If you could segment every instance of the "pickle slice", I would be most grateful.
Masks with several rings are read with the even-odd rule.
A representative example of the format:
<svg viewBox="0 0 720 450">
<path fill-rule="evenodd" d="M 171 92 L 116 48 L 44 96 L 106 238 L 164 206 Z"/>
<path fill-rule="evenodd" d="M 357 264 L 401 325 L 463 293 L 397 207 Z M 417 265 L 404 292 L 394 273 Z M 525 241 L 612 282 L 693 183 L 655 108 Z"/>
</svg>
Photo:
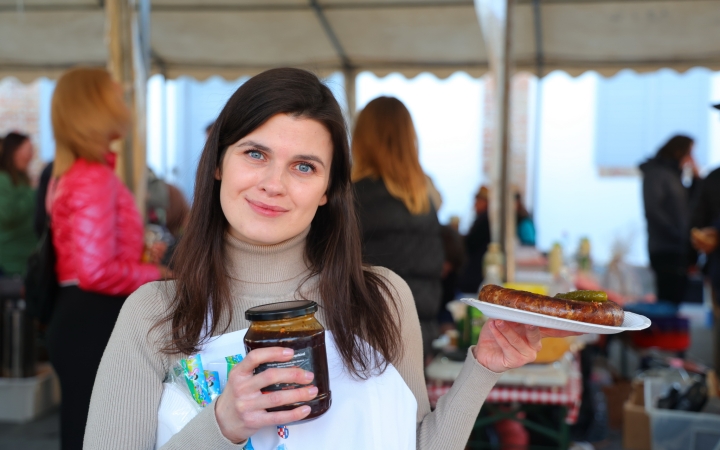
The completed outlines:
<svg viewBox="0 0 720 450">
<path fill-rule="evenodd" d="M 560 293 L 555 295 L 555 298 L 570 300 L 574 300 L 590 302 L 607 302 L 608 298 L 606 293 L 602 291 L 580 290 L 570 292 L 566 293 Z"/>
</svg>

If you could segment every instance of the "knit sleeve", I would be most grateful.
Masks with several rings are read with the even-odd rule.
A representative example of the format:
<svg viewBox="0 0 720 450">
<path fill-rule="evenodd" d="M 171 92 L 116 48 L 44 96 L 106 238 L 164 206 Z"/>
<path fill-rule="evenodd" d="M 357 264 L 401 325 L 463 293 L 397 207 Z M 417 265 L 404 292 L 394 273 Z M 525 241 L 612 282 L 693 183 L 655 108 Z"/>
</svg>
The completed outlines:
<svg viewBox="0 0 720 450">
<path fill-rule="evenodd" d="M 401 336 L 403 347 L 402 359 L 394 365 L 416 398 L 418 407 L 417 414 L 417 450 L 461 450 L 465 448 L 474 424 L 482 405 L 501 374 L 492 372 L 477 362 L 470 349 L 462 370 L 449 392 L 440 399 L 435 410 L 431 411 L 425 382 L 422 341 L 419 321 L 412 294 L 406 282 L 394 273 L 384 268 L 376 268 L 377 272 L 388 280 L 392 291 L 396 292 L 396 299 L 400 312 Z"/>
<path fill-rule="evenodd" d="M 103 356 L 94 385 L 84 440 L 84 450 L 151 450 L 155 449 L 158 421 L 158 409 L 163 390 L 163 381 L 169 366 L 169 359 L 158 350 L 169 334 L 168 327 L 153 328 L 155 322 L 166 311 L 165 284 L 156 282 L 144 285 L 126 300 Z M 170 450 L 210 448 L 220 450 L 230 450 L 243 448 L 227 440 L 221 433 L 215 417 L 213 404 L 209 405 L 166 443 L 161 450 Z"/>
</svg>

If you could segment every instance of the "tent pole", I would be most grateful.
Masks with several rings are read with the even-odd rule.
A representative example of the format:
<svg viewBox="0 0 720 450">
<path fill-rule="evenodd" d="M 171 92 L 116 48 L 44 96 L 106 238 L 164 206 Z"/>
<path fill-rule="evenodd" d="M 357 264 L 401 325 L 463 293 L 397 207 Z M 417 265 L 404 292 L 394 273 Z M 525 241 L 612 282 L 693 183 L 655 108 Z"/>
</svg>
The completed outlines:
<svg viewBox="0 0 720 450">
<path fill-rule="evenodd" d="M 498 130 L 500 134 L 500 192 L 501 206 L 500 210 L 501 242 L 506 257 L 506 281 L 513 282 L 515 278 L 515 255 L 514 251 L 515 243 L 515 213 L 513 193 L 511 187 L 512 178 L 511 174 L 510 119 L 510 96 L 512 76 L 512 25 L 514 0 L 507 0 L 503 41 L 504 52 L 502 75 L 502 82 L 497 86 L 502 89 L 500 93 L 501 97 L 500 119 Z"/>
<path fill-rule="evenodd" d="M 356 85 L 357 71 L 351 68 L 343 69 L 346 98 L 348 127 L 350 127 L 350 133 L 353 129 L 356 112 Z"/>
<path fill-rule="evenodd" d="M 118 174 L 135 196 L 136 205 L 144 218 L 145 211 L 146 183 L 146 96 L 149 55 L 144 54 L 149 51 L 149 0 L 140 0 L 139 13 L 134 0 L 106 0 L 106 28 L 109 58 L 108 68 L 113 77 L 122 87 L 126 103 L 131 110 L 131 125 L 128 133 L 118 147 Z"/>
<path fill-rule="evenodd" d="M 475 0 L 475 6 L 489 58 L 491 72 L 494 80 L 494 117 L 487 118 L 495 123 L 496 138 L 492 150 L 492 185 L 490 209 L 492 240 L 499 243 L 505 254 L 505 278 L 509 283 L 515 280 L 515 257 L 514 253 L 515 237 L 515 211 L 511 186 L 510 107 L 510 100 L 512 65 L 512 34 L 513 0 Z"/>
</svg>

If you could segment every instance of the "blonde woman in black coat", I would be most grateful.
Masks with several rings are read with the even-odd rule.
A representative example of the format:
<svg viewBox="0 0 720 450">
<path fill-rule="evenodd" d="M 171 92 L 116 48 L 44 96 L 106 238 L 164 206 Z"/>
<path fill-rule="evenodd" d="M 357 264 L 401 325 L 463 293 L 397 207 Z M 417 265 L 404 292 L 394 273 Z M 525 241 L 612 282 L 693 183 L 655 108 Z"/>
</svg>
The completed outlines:
<svg viewBox="0 0 720 450">
<path fill-rule="evenodd" d="M 416 132 L 409 112 L 403 103 L 392 97 L 379 97 L 368 104 L 358 116 L 352 140 L 352 152 L 353 160 L 352 177 L 357 200 L 363 240 L 363 255 L 366 263 L 387 267 L 402 277 L 408 284 L 414 297 L 420 321 L 425 354 L 430 353 L 432 340 L 437 337 L 437 314 L 441 304 L 442 291 L 441 278 L 444 256 L 440 227 L 435 209 L 430 199 L 427 179 L 419 162 Z"/>
</svg>

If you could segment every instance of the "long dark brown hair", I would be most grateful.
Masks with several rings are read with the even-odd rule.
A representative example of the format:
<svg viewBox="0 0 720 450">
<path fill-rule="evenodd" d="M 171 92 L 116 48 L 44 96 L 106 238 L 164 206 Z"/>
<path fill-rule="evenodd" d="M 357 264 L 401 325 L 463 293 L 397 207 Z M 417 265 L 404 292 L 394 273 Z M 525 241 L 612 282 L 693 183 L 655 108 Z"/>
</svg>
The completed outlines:
<svg viewBox="0 0 720 450">
<path fill-rule="evenodd" d="M 694 141 L 692 138 L 684 135 L 675 135 L 666 142 L 657 152 L 656 157 L 674 161 L 679 164 L 691 152 Z"/>
<path fill-rule="evenodd" d="M 15 165 L 14 160 L 15 152 L 30 138 L 26 135 L 14 132 L 10 132 L 1 142 L 0 147 L 0 170 L 8 173 L 12 182 L 15 186 L 22 184 L 29 185 L 30 181 L 27 173 L 18 169 Z"/>
<path fill-rule="evenodd" d="M 158 324 L 170 322 L 172 330 L 172 340 L 162 349 L 166 353 L 194 354 L 211 335 L 227 331 L 232 317 L 237 311 L 233 311 L 225 259 L 225 235 L 229 225 L 222 211 L 219 198 L 220 182 L 214 177 L 227 148 L 249 134 L 276 114 L 289 114 L 318 121 L 329 131 L 333 145 L 333 152 L 326 204 L 319 207 L 311 225 L 305 252 L 313 276 L 318 276 L 326 324 L 334 333 L 336 344 L 346 367 L 353 375 L 366 379 L 375 369 L 384 370 L 388 363 L 397 361 L 401 353 L 397 303 L 384 280 L 362 264 L 361 240 L 353 199 L 347 130 L 340 107 L 330 91 L 314 74 L 299 69 L 283 68 L 269 70 L 250 79 L 232 95 L 212 127 L 197 170 L 193 204 L 185 233 L 177 249 L 173 260 L 176 290 L 168 313 Z M 355 337 L 369 343 L 383 358 L 376 358 L 374 352 L 368 352 Z M 213 312 L 208 334 L 202 333 L 209 308 Z"/>
</svg>

